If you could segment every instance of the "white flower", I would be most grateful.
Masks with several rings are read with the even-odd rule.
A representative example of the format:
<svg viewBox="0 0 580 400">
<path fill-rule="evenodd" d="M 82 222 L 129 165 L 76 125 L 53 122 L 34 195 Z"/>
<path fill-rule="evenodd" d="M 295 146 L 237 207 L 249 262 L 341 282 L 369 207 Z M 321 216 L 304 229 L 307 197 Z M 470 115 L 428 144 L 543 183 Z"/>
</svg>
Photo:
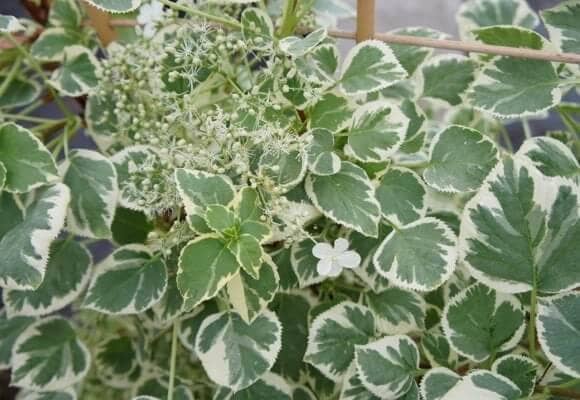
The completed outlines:
<svg viewBox="0 0 580 400">
<path fill-rule="evenodd" d="M 156 0 L 152 0 L 150 4 L 145 4 L 140 8 L 139 13 L 137 17 L 137 21 L 139 25 L 143 26 L 143 33 L 144 37 L 149 38 L 153 37 L 156 31 L 156 24 L 164 18 L 163 4 Z"/>
<path fill-rule="evenodd" d="M 343 268 L 353 269 L 358 267 L 361 261 L 361 257 L 356 251 L 348 250 L 349 244 L 347 240 L 343 238 L 339 238 L 334 243 L 334 247 L 327 243 L 318 243 L 313 247 L 312 252 L 313 255 L 321 260 L 317 264 L 317 272 L 321 275 L 325 275 L 333 277 L 338 276 Z"/>
</svg>

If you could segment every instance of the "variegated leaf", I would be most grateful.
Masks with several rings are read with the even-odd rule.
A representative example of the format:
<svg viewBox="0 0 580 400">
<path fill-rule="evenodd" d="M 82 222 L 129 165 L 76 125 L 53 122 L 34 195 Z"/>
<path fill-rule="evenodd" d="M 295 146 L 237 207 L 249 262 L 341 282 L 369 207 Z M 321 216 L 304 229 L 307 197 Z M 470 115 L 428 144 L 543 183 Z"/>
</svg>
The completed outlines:
<svg viewBox="0 0 580 400">
<path fill-rule="evenodd" d="M 344 302 L 334 306 L 316 317 L 309 328 L 308 344 L 304 360 L 314 366 L 326 377 L 336 382 L 341 381 L 345 375 L 355 356 L 355 346 L 367 344 L 375 335 L 375 322 L 372 312 L 366 307 L 350 302 Z"/>
<path fill-rule="evenodd" d="M 74 0 L 56 0 L 52 2 L 49 14 L 49 21 L 52 26 L 63 26 L 70 29 L 78 28 L 81 25 L 83 16 L 78 3 Z"/>
<path fill-rule="evenodd" d="M 209 300 L 194 308 L 191 314 L 185 318 L 181 320 L 179 334 L 179 338 L 183 346 L 187 349 L 191 351 L 195 357 L 195 346 L 196 338 L 202 323 L 209 315 L 216 314 L 219 312 L 217 304 L 215 300 Z"/>
<path fill-rule="evenodd" d="M 552 177 L 556 176 L 565 177 L 574 177 L 580 175 L 580 164 L 570 149 L 560 141 L 549 137 L 536 137 L 525 141 L 520 148 L 517 153 L 529 159 L 535 167 L 539 169 L 544 175 Z"/>
<path fill-rule="evenodd" d="M 446 306 L 443 314 L 442 323 L 444 334 L 455 351 L 463 356 L 475 361 L 481 362 L 501 351 L 505 351 L 515 347 L 525 332 L 525 315 L 522 305 L 515 296 L 497 292 L 480 283 L 476 283 L 453 297 Z"/>
<path fill-rule="evenodd" d="M 3 294 L 3 299 L 8 315 L 38 316 L 49 314 L 63 308 L 76 299 L 85 288 L 89 281 L 92 261 L 89 251 L 81 244 L 73 240 L 58 240 L 52 243 L 50 250 L 50 258 L 47 265 L 44 279 L 38 288 L 25 290 L 4 289 Z"/>
<path fill-rule="evenodd" d="M 580 210 L 578 206 L 580 195 L 578 185 L 561 178 L 547 178 L 540 174 L 528 161 L 514 157 L 505 159 L 494 168 L 477 194 L 465 205 L 459 237 L 460 258 L 474 276 L 487 285 L 503 292 L 516 293 L 531 291 L 534 286 L 541 292 L 550 293 L 562 292 L 580 285 L 580 270 L 576 267 L 580 254 L 580 247 L 576 245 L 580 239 Z"/>
<path fill-rule="evenodd" d="M 78 149 L 71 152 L 68 158 L 61 166 L 61 173 L 63 177 L 63 181 L 71 190 L 71 201 L 67 216 L 67 229 L 73 233 L 81 236 L 93 238 L 111 238 L 111 227 L 115 212 L 118 194 L 117 173 L 111 161 L 97 152 L 82 149 Z"/>
<path fill-rule="evenodd" d="M 82 39 L 78 32 L 73 31 L 60 27 L 52 27 L 43 31 L 38 38 L 32 45 L 30 49 L 32 55 L 41 61 L 46 62 L 58 62 L 63 61 L 66 48 L 75 45 L 79 45 Z"/>
<path fill-rule="evenodd" d="M 12 108 L 25 106 L 31 103 L 39 97 L 42 91 L 41 86 L 34 80 L 23 77 L 16 76 L 8 83 L 4 93 L 0 98 L 0 109 L 5 108 Z M 5 85 L 6 75 L 0 75 L 0 85 Z"/>
<path fill-rule="evenodd" d="M 43 185 L 55 181 L 58 177 L 58 171 L 51 154 L 42 143 L 29 130 L 12 123 L 5 123 L 0 125 L 0 160 L 6 170 L 4 188 L 7 192 L 24 193 Z"/>
<path fill-rule="evenodd" d="M 262 10 L 257 8 L 247 8 L 242 12 L 241 19 L 242 33 L 244 38 L 251 47 L 259 49 L 264 49 L 271 45 L 274 35 L 274 31 L 273 24 L 268 14 Z"/>
<path fill-rule="evenodd" d="M 41 391 L 59 390 L 69 387 L 83 379 L 90 367 L 91 358 L 89 350 L 77 337 L 73 326 L 65 319 L 58 317 L 50 317 L 36 322 L 26 328 L 15 342 L 12 355 L 12 384 L 22 388 Z"/>
<path fill-rule="evenodd" d="M 382 243 L 374 256 L 373 262 L 377 271 L 395 285 L 407 289 L 422 291 L 431 291 L 442 285 L 453 273 L 457 256 L 455 235 L 447 225 L 433 217 L 425 217 L 391 232 Z M 421 252 L 417 252 L 416 248 L 422 248 Z"/>
<path fill-rule="evenodd" d="M 196 352 L 205 370 L 210 378 L 219 385 L 238 391 L 248 387 L 258 380 L 271 369 L 280 350 L 282 328 L 278 319 L 275 314 L 269 311 L 265 311 L 250 324 L 245 323 L 236 312 L 226 312 L 212 315 L 205 319 L 198 333 L 196 341 Z"/>
<path fill-rule="evenodd" d="M 368 390 L 362 383 L 356 368 L 355 362 L 354 361 L 347 371 L 345 376 L 340 395 L 340 400 L 381 400 L 381 398 L 375 395 Z"/>
<path fill-rule="evenodd" d="M 341 159 L 334 151 L 334 138 L 332 133 L 330 130 L 323 128 L 316 128 L 309 132 L 309 143 L 306 150 L 308 167 L 311 172 L 317 175 L 332 175 L 338 172 L 341 167 Z"/>
<path fill-rule="evenodd" d="M 138 362 L 137 345 L 131 337 L 127 336 L 116 335 L 107 338 L 99 343 L 95 351 L 95 363 L 98 376 L 108 385 L 117 388 L 128 388 L 134 383 L 131 376 L 138 367 Z"/>
<path fill-rule="evenodd" d="M 347 98 L 333 93 L 326 93 L 317 103 L 312 106 L 310 113 L 309 123 L 311 129 L 320 128 L 328 129 L 333 132 L 339 131 L 347 127 L 350 122 L 353 111 L 350 106 Z"/>
<path fill-rule="evenodd" d="M 99 63 L 90 50 L 82 46 L 76 45 L 64 48 L 63 63 L 61 67 L 53 72 L 49 83 L 63 94 L 68 96 L 75 97 L 89 93 L 98 83 L 97 71 L 100 67 Z"/>
<path fill-rule="evenodd" d="M 281 51 L 286 54 L 293 57 L 303 57 L 321 43 L 325 39 L 327 34 L 326 29 L 320 28 L 302 38 L 294 36 L 286 37 L 279 41 L 279 46 Z"/>
<path fill-rule="evenodd" d="M 403 44 L 389 44 L 394 54 L 400 63 L 411 77 L 427 59 L 434 53 L 432 48 L 405 45 Z M 444 39 L 447 35 L 438 31 L 425 27 L 404 27 L 389 32 L 398 35 L 437 39 Z"/>
<path fill-rule="evenodd" d="M 497 359 L 492 366 L 491 371 L 497 374 L 504 376 L 518 386 L 524 397 L 529 397 L 533 394 L 536 382 L 539 365 L 533 360 L 527 356 L 515 354 L 508 354 Z"/>
<path fill-rule="evenodd" d="M 106 11 L 112 13 L 126 13 L 134 10 L 138 8 L 141 4 L 141 0 L 84 0 L 91 5 L 101 10 Z"/>
<path fill-rule="evenodd" d="M 381 333 L 390 335 L 401 334 L 406 334 L 412 332 L 421 331 L 425 329 L 426 304 L 423 298 L 417 293 L 394 287 L 391 287 L 377 293 L 368 292 L 366 295 L 367 304 L 375 315 L 377 327 Z"/>
<path fill-rule="evenodd" d="M 307 170 L 307 165 L 306 156 L 303 152 L 296 150 L 290 150 L 286 152 L 272 153 L 265 153 L 260 157 L 259 164 L 259 169 L 260 173 L 272 180 L 273 183 L 285 192 L 291 189 L 297 185 L 302 181 Z"/>
<path fill-rule="evenodd" d="M 552 8 L 542 11 L 541 15 L 550 36 L 551 41 L 563 52 L 570 53 L 580 53 L 580 26 L 576 23 L 580 18 L 580 2 L 577 0 L 568 0 L 561 3 Z"/>
<path fill-rule="evenodd" d="M 24 30 L 24 26 L 20 23 L 16 17 L 9 15 L 4 15 L 0 14 L 0 33 L 11 33 L 19 31 Z"/>
<path fill-rule="evenodd" d="M 10 369 L 12 352 L 16 340 L 24 330 L 36 320 L 34 317 L 16 316 L 9 319 L 5 310 L 0 310 L 0 370 Z"/>
<path fill-rule="evenodd" d="M 451 105 L 457 105 L 463 102 L 463 96 L 475 78 L 476 64 L 474 61 L 467 57 L 459 55 L 451 55 L 447 54 L 437 56 L 431 59 L 423 66 L 421 70 L 423 77 L 423 85 L 422 96 L 443 101 Z"/>
<path fill-rule="evenodd" d="M 389 222 L 399 226 L 411 223 L 425 216 L 427 209 L 426 196 L 427 190 L 421 178 L 413 171 L 407 168 L 395 167 L 391 167 L 381 177 L 376 191 L 376 195 L 381 207 L 382 214 Z"/>
<path fill-rule="evenodd" d="M 116 315 L 135 314 L 145 311 L 159 301 L 167 289 L 167 272 L 165 264 L 160 255 L 153 255 L 147 247 L 140 245 L 127 245 L 118 249 L 100 264 L 96 268 L 83 303 L 84 307 L 98 311 L 102 313 Z"/>
<path fill-rule="evenodd" d="M 24 290 L 33 290 L 39 287 L 43 281 L 49 256 L 49 249 L 52 241 L 57 237 L 64 225 L 65 215 L 70 197 L 70 191 L 65 185 L 58 183 L 39 191 L 34 202 L 27 207 L 25 217 L 21 217 L 22 213 L 12 197 L 7 193 L 0 195 L 0 220 L 6 220 L 10 223 L 0 233 L 0 286 L 6 288 Z"/>
<path fill-rule="evenodd" d="M 291 387 L 284 379 L 277 375 L 272 373 L 266 373 L 263 377 L 249 387 L 236 392 L 234 392 L 227 388 L 220 388 L 214 397 L 214 400 L 236 400 L 257 399 L 280 400 L 300 400 L 293 396 L 293 392 Z"/>
</svg>

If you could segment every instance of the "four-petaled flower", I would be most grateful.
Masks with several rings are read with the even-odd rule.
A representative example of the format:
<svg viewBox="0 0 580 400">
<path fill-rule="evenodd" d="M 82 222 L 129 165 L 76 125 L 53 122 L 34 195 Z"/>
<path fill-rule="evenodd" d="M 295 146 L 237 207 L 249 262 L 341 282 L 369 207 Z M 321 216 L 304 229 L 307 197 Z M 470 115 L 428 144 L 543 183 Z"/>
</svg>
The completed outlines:
<svg viewBox="0 0 580 400">
<path fill-rule="evenodd" d="M 162 3 L 156 0 L 152 0 L 150 4 L 146 4 L 142 5 L 139 11 L 139 15 L 137 17 L 137 21 L 143 28 L 143 33 L 144 37 L 149 38 L 153 37 L 156 31 L 156 24 L 164 18 L 163 5 Z"/>
<path fill-rule="evenodd" d="M 321 260 L 317 264 L 317 272 L 321 275 L 325 275 L 333 277 L 338 276 L 343 268 L 353 269 L 358 267 L 361 261 L 361 257 L 356 251 L 348 250 L 349 244 L 347 240 L 343 238 L 337 238 L 334 243 L 334 247 L 328 243 L 318 243 L 313 247 L 312 252 L 313 255 Z"/>
</svg>

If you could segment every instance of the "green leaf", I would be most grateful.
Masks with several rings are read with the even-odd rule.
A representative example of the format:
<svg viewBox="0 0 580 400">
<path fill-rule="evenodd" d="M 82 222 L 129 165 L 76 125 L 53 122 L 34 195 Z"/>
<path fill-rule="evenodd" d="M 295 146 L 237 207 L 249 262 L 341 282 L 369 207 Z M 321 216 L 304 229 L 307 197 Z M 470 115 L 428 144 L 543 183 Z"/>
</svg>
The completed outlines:
<svg viewBox="0 0 580 400">
<path fill-rule="evenodd" d="M 72 28 L 72 29 L 80 27 L 82 20 L 82 14 L 80 8 L 75 0 L 54 0 L 49 13 L 49 24 L 56 26 L 63 26 L 67 28 Z"/>
<path fill-rule="evenodd" d="M 356 110 L 353 116 L 352 123 L 347 132 L 348 139 L 348 143 L 345 147 L 345 152 L 359 160 L 365 162 L 378 162 L 385 161 L 398 150 L 404 139 L 409 124 L 409 120 L 402 112 L 398 106 L 384 101 L 376 101 L 378 102 L 367 103 Z"/>
<path fill-rule="evenodd" d="M 366 389 L 358 375 L 355 363 L 353 362 L 349 368 L 345 376 L 340 395 L 340 400 L 382 400 Z"/>
<path fill-rule="evenodd" d="M 538 307 L 537 324 L 538 340 L 549 361 L 553 363 L 558 369 L 566 374 L 580 379 L 580 322 L 578 318 L 578 310 L 580 306 L 580 293 L 576 292 L 570 292 L 544 299 L 540 299 Z"/>
<path fill-rule="evenodd" d="M 34 290 L 22 290 L 4 289 L 3 294 L 3 299 L 8 315 L 12 316 L 16 315 L 35 316 L 46 315 L 63 308 L 75 300 L 88 284 L 92 262 L 91 255 L 83 245 L 73 240 L 58 240 L 52 243 L 50 250 L 50 258 L 47 265 L 44 279 L 38 288 Z"/>
<path fill-rule="evenodd" d="M 226 176 L 211 174 L 206 172 L 193 170 L 180 169 L 176 169 L 175 176 L 178 191 L 184 204 L 185 210 L 187 214 L 189 224 L 195 231 L 199 231 L 199 216 L 203 214 L 209 205 L 216 204 L 227 206 L 234 200 L 235 192 L 232 181 Z M 202 225 L 207 229 L 204 221 L 201 221 Z"/>
<path fill-rule="evenodd" d="M 118 207 L 115 212 L 113 221 L 111 227 L 113 241 L 118 245 L 122 245 L 134 243 L 144 244 L 147 238 L 149 233 L 153 230 L 154 226 L 143 212 L 122 207 Z"/>
<path fill-rule="evenodd" d="M 454 369 L 457 365 L 458 359 L 458 355 L 451 347 L 448 340 L 443 334 L 439 333 L 439 329 L 438 329 L 427 332 L 423 337 L 421 341 L 421 346 L 424 354 L 432 367 L 444 367 Z"/>
<path fill-rule="evenodd" d="M 409 169 L 397 167 L 391 167 L 387 171 L 380 179 L 379 184 L 376 190 L 376 196 L 380 204 L 383 217 L 392 223 L 399 225 L 404 225 L 415 221 L 425 216 L 427 208 L 426 197 L 426 188 L 421 178 L 413 171 Z"/>
<path fill-rule="evenodd" d="M 165 327 L 171 325 L 184 311 L 184 300 L 177 285 L 176 275 L 178 267 L 178 262 L 180 251 L 182 246 L 178 246 L 171 249 L 171 252 L 169 256 L 166 260 L 166 264 L 168 268 L 168 283 L 167 288 L 163 296 L 152 308 L 155 324 L 160 327 Z"/>
<path fill-rule="evenodd" d="M 331 93 L 327 93 L 311 108 L 309 123 L 310 129 L 321 128 L 327 129 L 333 132 L 339 131 L 347 127 L 351 119 L 352 111 L 349 105 L 347 98 Z"/>
<path fill-rule="evenodd" d="M 391 232 L 382 243 L 374 256 L 373 262 L 378 272 L 393 284 L 402 288 L 421 291 L 430 291 L 436 289 L 449 279 L 455 269 L 456 255 L 456 236 L 447 225 L 433 217 L 426 217 Z M 417 248 L 421 248 L 421 252 L 416 252 Z"/>
<path fill-rule="evenodd" d="M 540 292 L 556 293 L 568 290 L 580 285 L 580 271 L 577 267 L 577 261 L 580 257 L 580 247 L 576 245 L 580 239 L 579 193 L 578 186 L 561 178 L 546 178 L 525 160 L 515 157 L 506 159 L 494 168 L 477 194 L 465 206 L 461 224 L 459 242 L 460 258 L 476 279 L 497 290 L 510 293 L 528 292 L 535 286 Z"/>
<path fill-rule="evenodd" d="M 304 365 L 303 358 L 306 351 L 308 336 L 308 314 L 311 308 L 311 300 L 305 293 L 296 291 L 289 293 L 278 293 L 269 307 L 277 314 L 283 328 L 282 333 L 282 346 L 272 370 L 287 378 L 295 381 L 299 381 Z"/>
<path fill-rule="evenodd" d="M 360 43 L 350 50 L 343 64 L 340 80 L 340 86 L 345 94 L 353 96 L 378 91 L 394 84 L 406 78 L 407 74 L 405 70 L 400 64 L 390 48 L 385 43 L 375 40 L 369 40 Z"/>
<path fill-rule="evenodd" d="M 282 328 L 275 314 L 269 311 L 265 311 L 250 324 L 245 323 L 237 313 L 227 312 L 212 315 L 205 319 L 199 331 L 196 342 L 196 352 L 208 376 L 216 383 L 236 391 L 246 388 L 254 383 L 270 370 L 274 363 L 281 346 L 281 334 Z"/>
<path fill-rule="evenodd" d="M 574 177 L 580 175 L 580 164 L 570 149 L 560 141 L 549 137 L 537 137 L 526 140 L 519 149 L 517 153 L 529 159 L 533 165 L 541 171 L 544 175 L 552 177 L 558 176 L 563 177 Z"/>
<path fill-rule="evenodd" d="M 99 378 L 109 386 L 117 388 L 128 388 L 134 383 L 131 375 L 135 372 L 138 367 L 138 356 L 136 343 L 128 336 L 115 335 L 105 339 L 99 343 L 95 351 L 95 364 Z"/>
<path fill-rule="evenodd" d="M 0 221 L 7 219 L 12 220 L 0 239 L 0 286 L 9 289 L 33 290 L 39 287 L 43 281 L 49 256 L 49 249 L 52 241 L 57 237 L 64 225 L 66 211 L 70 197 L 70 191 L 65 185 L 58 183 L 38 192 L 35 200 L 26 210 L 26 216 L 20 223 L 14 223 L 14 213 L 19 208 L 11 203 L 7 193 L 2 195 L 2 206 L 0 210 Z"/>
<path fill-rule="evenodd" d="M 366 299 L 368 305 L 375 315 L 378 330 L 382 333 L 387 335 L 404 334 L 425 330 L 426 303 L 419 294 L 394 287 L 391 287 L 377 293 L 370 292 L 366 293 Z"/>
<path fill-rule="evenodd" d="M 9 15 L 4 15 L 0 14 L 0 33 L 11 33 L 19 31 L 24 30 L 24 26 L 20 23 L 16 17 Z"/>
<path fill-rule="evenodd" d="M 531 359 L 523 355 L 509 354 L 497 359 L 493 364 L 491 371 L 507 378 L 518 386 L 524 397 L 531 397 L 534 391 L 538 369 L 538 364 Z"/>
<path fill-rule="evenodd" d="M 64 51 L 64 60 L 62 66 L 53 72 L 50 80 L 50 84 L 66 96 L 76 97 L 86 94 L 97 86 L 99 82 L 97 75 L 97 71 L 100 66 L 97 60 L 90 50 L 81 46 L 76 45 L 67 47 Z"/>
<path fill-rule="evenodd" d="M 196 338 L 202 323 L 209 315 L 216 314 L 219 312 L 217 304 L 214 300 L 209 300 L 194 308 L 191 314 L 182 320 L 180 324 L 179 339 L 183 346 L 192 352 L 195 357 Z"/>
<path fill-rule="evenodd" d="M 13 352 L 12 361 L 12 376 L 11 383 L 16 386 L 27 389 L 36 390 L 57 390 L 67 388 L 82 380 L 89 370 L 91 357 L 88 349 L 76 336 L 73 326 L 65 319 L 58 317 L 50 317 L 36 322 L 26 328 L 16 341 Z"/>
<path fill-rule="evenodd" d="M 16 76 L 9 83 L 3 94 L 0 98 L 0 108 L 14 108 L 28 105 L 38 98 L 41 93 L 41 87 L 36 81 Z M 0 85 L 4 84 L 6 77 L 5 75 L 0 75 Z"/>
<path fill-rule="evenodd" d="M 580 53 L 580 26 L 576 23 L 580 18 L 580 3 L 576 0 L 569 0 L 561 3 L 554 7 L 541 12 L 542 18 L 548 31 L 551 40 L 562 52 L 571 53 Z"/>
<path fill-rule="evenodd" d="M 261 49 L 267 48 L 271 45 L 274 35 L 274 30 L 272 22 L 267 13 L 257 8 L 246 8 L 241 15 L 242 33 L 244 38 L 250 47 Z"/>
<path fill-rule="evenodd" d="M 292 36 L 286 37 L 279 41 L 279 46 L 281 51 L 289 56 L 298 58 L 303 57 L 317 46 L 326 38 L 327 34 L 326 29 L 320 28 L 303 37 Z"/>
<path fill-rule="evenodd" d="M 508 379 L 498 374 L 483 370 L 473 370 L 467 375 L 463 377 L 448 369 L 444 368 L 434 368 L 427 373 L 422 380 L 420 389 L 423 400 L 466 399 L 507 400 L 517 400 L 521 398 L 522 394 L 518 387 Z"/>
<path fill-rule="evenodd" d="M 0 370 L 9 369 L 11 364 L 11 356 L 15 341 L 26 328 L 36 320 L 33 317 L 17 316 L 10 318 L 7 317 L 5 310 L 0 310 Z"/>
<path fill-rule="evenodd" d="M 327 81 L 334 81 L 334 76 L 338 67 L 340 54 L 336 44 L 327 42 L 316 47 L 310 54 L 311 63 L 316 67 L 317 72 L 317 80 L 319 83 L 323 83 Z"/>
<path fill-rule="evenodd" d="M 440 191 L 447 192 L 465 192 L 477 190 L 491 170 L 498 162 L 498 151 L 493 141 L 479 132 L 473 129 L 456 125 L 452 125 L 439 133 L 432 141 L 429 158 L 429 164 L 422 174 L 428 185 Z"/>
<path fill-rule="evenodd" d="M 433 49 L 424 47 L 412 46 L 400 44 L 389 44 L 394 54 L 400 63 L 411 77 L 419 67 L 430 57 L 433 52 Z M 390 33 L 398 35 L 437 39 L 444 39 L 447 35 L 427 27 L 407 27 L 391 31 Z"/>
<path fill-rule="evenodd" d="M 55 181 L 58 177 L 58 172 L 54 160 L 51 155 L 44 145 L 28 130 L 13 123 L 5 123 L 0 125 L 0 160 L 6 169 L 5 186 L 6 191 L 17 193 L 24 193 L 43 185 Z M 25 152 L 21 151 L 26 148 Z"/>
<path fill-rule="evenodd" d="M 379 275 L 373 263 L 373 257 L 376 251 L 384 239 L 392 230 L 387 224 L 379 224 L 379 235 L 375 238 L 370 238 L 352 230 L 348 237 L 352 250 L 356 251 L 362 258 L 361 266 L 352 271 L 372 290 L 377 293 L 389 287 L 389 282 L 383 276 Z"/>
<path fill-rule="evenodd" d="M 500 293 L 480 283 L 476 283 L 456 295 L 449 301 L 444 310 L 442 324 L 445 335 L 454 350 L 463 356 L 477 362 L 481 362 L 501 351 L 505 351 L 515 347 L 525 332 L 525 325 L 524 321 L 525 315 L 522 305 L 516 297 L 511 295 Z"/>
<path fill-rule="evenodd" d="M 292 245 L 291 250 L 290 262 L 295 275 L 298 280 L 299 286 L 301 289 L 321 282 L 326 279 L 326 277 L 318 274 L 316 267 L 318 260 L 312 253 L 312 249 L 315 244 L 312 240 L 306 239 L 299 242 L 296 242 Z"/>
<path fill-rule="evenodd" d="M 288 150 L 287 152 L 271 153 L 265 153 L 260 157 L 259 166 L 260 173 L 272 180 L 275 185 L 279 187 L 285 192 L 291 189 L 300 183 L 303 179 L 307 169 L 306 156 L 301 151 L 295 150 Z"/>
<path fill-rule="evenodd" d="M 441 100 L 451 105 L 457 105 L 463 102 L 463 95 L 474 80 L 476 67 L 476 63 L 467 57 L 458 55 L 441 55 L 431 59 L 422 67 L 423 81 L 423 91 L 422 95 L 426 97 Z"/>
<path fill-rule="evenodd" d="M 0 193 L 3 189 L 5 184 L 7 171 L 3 163 L 0 162 Z"/>
<path fill-rule="evenodd" d="M 426 135 L 425 128 L 427 117 L 421 108 L 414 102 L 408 99 L 404 99 L 400 106 L 403 113 L 409 120 L 409 124 L 406 132 L 404 141 L 399 150 L 405 153 L 415 153 L 421 150 L 424 144 Z"/>
<path fill-rule="evenodd" d="M 306 150 L 308 167 L 311 172 L 317 175 L 332 175 L 338 172 L 341 167 L 341 161 L 339 156 L 334 151 L 334 138 L 332 133 L 330 130 L 323 128 L 316 128 L 309 133 L 309 143 Z"/>
<path fill-rule="evenodd" d="M 158 255 L 153 255 L 145 246 L 133 244 L 121 247 L 114 252 L 97 267 L 84 300 L 83 307 L 112 315 L 123 315 L 140 313 L 148 309 L 160 300 L 167 288 L 167 272 L 165 264 Z"/>
<path fill-rule="evenodd" d="M 179 260 L 179 268 L 177 278 L 177 285 L 184 299 L 184 308 L 191 309 L 202 302 L 215 296 L 220 289 L 235 275 L 239 268 L 238 260 L 219 238 L 208 235 L 199 237 L 191 241 L 183 248 Z"/>
<path fill-rule="evenodd" d="M 43 62 L 52 62 L 63 61 L 65 55 L 65 51 L 68 47 L 82 44 L 81 43 L 81 38 L 78 33 L 59 27 L 52 28 L 49 28 L 43 31 L 38 38 L 32 45 L 30 49 L 32 56 Z"/>
<path fill-rule="evenodd" d="M 472 0 L 462 3 L 456 17 L 462 39 L 473 39 L 471 32 L 478 28 L 497 25 L 515 25 L 531 29 L 535 28 L 540 22 L 538 17 L 525 0 Z"/>
<path fill-rule="evenodd" d="M 417 347 L 411 338 L 403 335 L 387 336 L 369 344 L 356 346 L 356 355 L 355 362 L 359 378 L 364 386 L 371 392 L 381 398 L 390 398 L 395 399 L 400 398 L 406 394 L 414 384 L 414 376 L 419 367 L 420 354 Z"/>
<path fill-rule="evenodd" d="M 278 289 L 279 277 L 275 266 L 269 256 L 266 256 L 259 269 L 259 278 L 255 278 L 242 270 L 228 282 L 227 287 L 229 298 L 233 308 L 242 318 L 245 322 L 251 322 L 264 310 L 274 297 Z"/>
<path fill-rule="evenodd" d="M 24 391 L 20 394 L 28 400 L 77 400 L 77 394 L 73 388 L 63 389 L 64 390 L 54 391 L 32 392 Z"/>
<path fill-rule="evenodd" d="M 243 234 L 235 240 L 228 242 L 227 246 L 236 259 L 241 268 L 251 276 L 256 279 L 258 278 L 260 266 L 262 265 L 263 255 L 263 250 L 258 240 L 253 236 L 249 234 Z"/>
<path fill-rule="evenodd" d="M 336 222 L 344 225 L 365 235 L 374 237 L 378 235 L 378 225 L 380 218 L 380 207 L 375 197 L 375 190 L 363 169 L 349 162 L 343 161 L 340 172 L 330 176 L 322 176 L 308 175 L 305 184 L 307 194 L 317 208 L 327 217 Z M 357 193 L 357 196 L 352 196 L 352 193 Z"/>
<path fill-rule="evenodd" d="M 222 388 L 218 389 L 218 393 L 214 396 L 214 400 L 248 400 L 257 399 L 280 400 L 296 400 L 292 396 L 292 389 L 288 383 L 278 375 L 271 373 L 266 373 L 262 378 L 250 386 L 237 392 L 233 392 L 226 388 Z"/>
<path fill-rule="evenodd" d="M 477 109 L 487 112 L 498 118 L 518 118 L 537 115 L 551 108 L 560 102 L 562 93 L 559 87 L 559 80 L 556 70 L 550 61 L 534 60 L 500 56 L 496 57 L 486 64 L 473 83 L 465 98 Z M 488 44 L 497 44 L 541 50 L 550 49 L 546 41 L 537 33 L 514 27 L 494 27 L 478 33 L 484 39 L 491 36 L 490 40 L 484 40 Z"/>
<path fill-rule="evenodd" d="M 344 377 L 355 356 L 355 346 L 367 344 L 375 335 L 375 322 L 372 312 L 366 307 L 350 302 L 342 302 L 317 316 L 312 323 L 309 331 L 308 344 L 304 360 L 314 366 L 326 377 L 336 382 L 340 382 Z"/>
<path fill-rule="evenodd" d="M 208 227 L 217 232 L 224 234 L 228 231 L 235 229 L 236 222 L 236 215 L 232 211 L 225 207 L 219 204 L 213 204 L 208 206 L 204 217 Z"/>
<path fill-rule="evenodd" d="M 101 10 L 106 11 L 112 13 L 125 13 L 136 10 L 141 4 L 141 0 L 84 0 L 91 5 Z"/>
<path fill-rule="evenodd" d="M 117 173 L 111 161 L 97 152 L 82 149 L 78 149 L 71 152 L 68 158 L 61 167 L 61 173 L 63 177 L 63 181 L 71 190 L 71 201 L 67 216 L 67 227 L 69 231 L 78 235 L 91 238 L 110 238 L 112 234 L 111 229 L 115 211 L 118 194 Z"/>
</svg>

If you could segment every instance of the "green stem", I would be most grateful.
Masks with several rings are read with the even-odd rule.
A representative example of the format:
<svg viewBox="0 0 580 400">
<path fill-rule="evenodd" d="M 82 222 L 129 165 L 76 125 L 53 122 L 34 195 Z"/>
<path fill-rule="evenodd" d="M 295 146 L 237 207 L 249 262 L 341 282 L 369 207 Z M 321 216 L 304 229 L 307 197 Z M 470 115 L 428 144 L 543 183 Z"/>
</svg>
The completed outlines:
<svg viewBox="0 0 580 400">
<path fill-rule="evenodd" d="M 295 14 L 297 5 L 297 0 L 286 0 L 285 6 L 283 12 L 282 18 L 282 22 L 278 32 L 278 37 L 282 38 L 286 37 L 292 34 L 296 25 L 298 21 Z"/>
<path fill-rule="evenodd" d="M 510 152 L 510 153 L 514 153 L 514 149 L 513 144 L 509 135 L 509 133 L 503 124 L 501 126 L 500 124 L 501 135 L 504 141 L 506 146 Z"/>
<path fill-rule="evenodd" d="M 10 70 L 4 80 L 0 86 L 0 97 L 2 97 L 15 77 L 20 67 L 21 63 L 21 59 L 19 57 L 13 64 Z"/>
<path fill-rule="evenodd" d="M 207 20 L 215 22 L 231 28 L 241 29 L 241 25 L 239 22 L 229 18 L 225 18 L 198 10 L 198 9 L 182 5 L 175 3 L 169 0 L 158 0 L 163 4 L 173 9 L 180 11 L 203 18 Z"/>
<path fill-rule="evenodd" d="M 537 300 L 537 286 L 535 280 L 535 270 L 534 273 L 534 281 L 532 287 L 530 302 L 530 318 L 528 330 L 528 340 L 529 352 L 532 358 L 536 359 L 536 329 L 535 324 L 536 324 Z"/>
<path fill-rule="evenodd" d="M 170 367 L 169 382 L 168 389 L 167 400 L 173 400 L 174 392 L 176 368 L 176 359 L 177 349 L 178 335 L 180 320 L 176 320 L 173 324 L 172 340 L 170 360 Z"/>
<path fill-rule="evenodd" d="M 522 118 L 522 125 L 524 130 L 525 138 L 527 139 L 531 139 L 533 136 L 531 127 L 527 118 Z"/>
<path fill-rule="evenodd" d="M 0 117 L 5 118 L 30 122 L 41 123 L 47 123 L 57 121 L 63 121 L 61 120 L 55 120 L 53 119 L 40 117 L 23 115 L 4 113 L 0 113 Z"/>
</svg>

